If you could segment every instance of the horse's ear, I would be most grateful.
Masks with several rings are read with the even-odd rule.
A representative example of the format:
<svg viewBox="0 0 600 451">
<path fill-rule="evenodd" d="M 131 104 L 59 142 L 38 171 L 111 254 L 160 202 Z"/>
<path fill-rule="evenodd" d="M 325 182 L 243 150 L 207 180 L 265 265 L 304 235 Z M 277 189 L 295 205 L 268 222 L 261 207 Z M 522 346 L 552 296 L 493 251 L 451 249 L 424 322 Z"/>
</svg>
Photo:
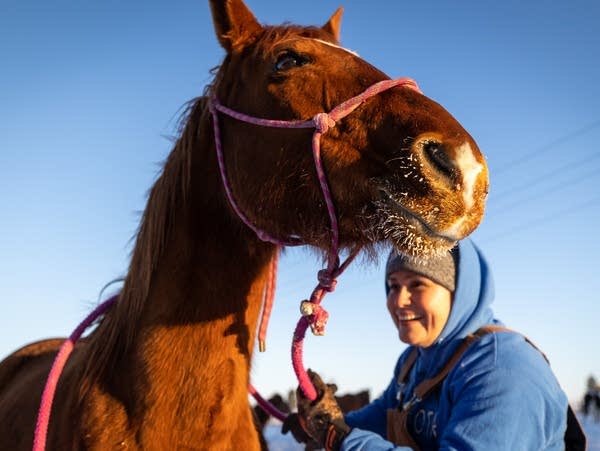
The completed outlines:
<svg viewBox="0 0 600 451">
<path fill-rule="evenodd" d="M 340 6 L 334 13 L 327 22 L 322 28 L 329 33 L 333 35 L 335 39 L 339 42 L 340 36 L 341 20 L 343 12 L 343 7 Z"/>
<path fill-rule="evenodd" d="M 248 44 L 254 41 L 255 36 L 263 29 L 252 13 L 242 0 L 210 0 L 210 5 L 214 24 L 217 37 L 222 47 L 229 53 L 239 51 Z"/>
</svg>

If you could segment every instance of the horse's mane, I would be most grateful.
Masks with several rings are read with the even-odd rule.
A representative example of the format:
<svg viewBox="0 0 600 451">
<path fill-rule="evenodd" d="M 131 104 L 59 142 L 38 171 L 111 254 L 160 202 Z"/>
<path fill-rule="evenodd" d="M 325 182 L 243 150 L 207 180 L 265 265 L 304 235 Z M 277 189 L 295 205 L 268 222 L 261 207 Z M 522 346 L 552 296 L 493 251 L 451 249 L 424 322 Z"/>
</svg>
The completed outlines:
<svg viewBox="0 0 600 451">
<path fill-rule="evenodd" d="M 149 192 L 147 206 L 142 215 L 129 267 L 119 299 L 108 313 L 102 319 L 96 330 L 91 335 L 89 341 L 91 353 L 87 361 L 84 380 L 86 387 L 103 375 L 103 371 L 112 367 L 130 347 L 135 338 L 135 325 L 141 315 L 144 305 L 149 294 L 152 277 L 164 252 L 171 230 L 174 219 L 174 214 L 188 202 L 185 194 L 189 192 L 192 168 L 192 154 L 197 145 L 202 129 L 201 125 L 208 113 L 206 96 L 201 96 L 187 103 L 179 121 L 179 136 L 173 149 L 165 161 L 159 176 Z"/>
</svg>

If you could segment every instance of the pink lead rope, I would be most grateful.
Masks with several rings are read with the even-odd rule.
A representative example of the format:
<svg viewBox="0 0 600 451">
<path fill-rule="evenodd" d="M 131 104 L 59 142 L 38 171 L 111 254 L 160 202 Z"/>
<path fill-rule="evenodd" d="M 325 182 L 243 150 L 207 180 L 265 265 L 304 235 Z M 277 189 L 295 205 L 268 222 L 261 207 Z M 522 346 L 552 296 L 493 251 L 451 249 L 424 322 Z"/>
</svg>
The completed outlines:
<svg viewBox="0 0 600 451">
<path fill-rule="evenodd" d="M 118 296 L 113 296 L 94 309 L 77 327 L 69 337 L 61 346 L 51 368 L 42 396 L 35 429 L 34 436 L 33 451 L 43 451 L 46 445 L 48 425 L 55 392 L 60 375 L 64 366 L 76 343 L 84 332 L 97 318 L 108 310 L 117 300 Z"/>
<path fill-rule="evenodd" d="M 320 138 L 341 119 L 348 115 L 369 98 L 395 86 L 404 86 L 421 93 L 416 82 L 408 78 L 401 78 L 394 80 L 386 80 L 375 83 L 360 94 L 340 104 L 328 113 L 319 113 L 311 120 L 302 120 L 288 121 L 257 118 L 234 111 L 222 105 L 213 97 L 209 106 L 212 115 L 218 164 L 227 198 L 231 206 L 243 222 L 255 232 L 259 239 L 278 245 L 270 270 L 259 334 L 259 348 L 264 350 L 264 339 L 267 321 L 273 301 L 279 246 L 295 246 L 303 244 L 298 237 L 290 237 L 285 240 L 274 238 L 254 225 L 245 215 L 235 201 L 226 174 L 219 129 L 217 111 L 241 121 L 261 126 L 283 128 L 314 128 L 312 143 L 313 156 L 319 182 L 327 208 L 331 229 L 331 243 L 328 255 L 327 267 L 318 273 L 318 284 L 312 293 L 310 299 L 301 303 L 302 316 L 297 324 L 294 333 L 292 347 L 292 363 L 302 391 L 309 399 L 314 400 L 317 394 L 303 366 L 302 359 L 303 342 L 306 330 L 310 326 L 314 334 L 322 336 L 328 315 L 320 305 L 325 294 L 335 289 L 336 279 L 347 267 L 357 254 L 358 248 L 352 251 L 343 264 L 339 264 L 339 234 L 337 218 L 333 201 L 321 160 L 320 149 Z M 42 396 L 34 433 L 33 451 L 45 451 L 48 427 L 54 396 L 60 375 L 75 344 L 87 328 L 116 302 L 118 296 L 113 296 L 92 311 L 61 346 L 49 374 Z M 251 384 L 248 389 L 263 409 L 280 420 L 285 419 L 285 415 L 258 394 Z"/>
<path fill-rule="evenodd" d="M 302 316 L 295 329 L 292 346 L 292 363 L 302 391 L 309 399 L 314 400 L 317 394 L 302 364 L 303 339 L 309 325 L 315 335 L 323 335 L 328 314 L 320 305 L 325 293 L 335 290 L 336 279 L 356 256 L 358 249 L 353 250 L 343 264 L 339 265 L 339 230 L 335 208 L 322 163 L 320 151 L 320 140 L 322 135 L 335 126 L 337 122 L 351 113 L 369 98 L 395 86 L 404 86 L 421 93 L 414 79 L 400 78 L 395 80 L 386 80 L 375 83 L 360 94 L 345 101 L 327 113 L 318 113 L 310 120 L 278 120 L 258 118 L 241 113 L 224 106 L 213 96 L 209 105 L 213 120 L 215 143 L 218 163 L 226 195 L 232 208 L 244 223 L 255 232 L 259 239 L 281 246 L 299 245 L 303 243 L 296 237 L 289 237 L 283 240 L 273 237 L 253 224 L 237 205 L 230 187 L 225 166 L 217 111 L 238 120 L 260 126 L 280 128 L 313 128 L 312 146 L 314 163 L 330 220 L 331 238 L 327 267 L 319 272 L 318 277 L 319 282 L 308 301 L 303 301 L 301 305 Z M 266 311 L 268 315 L 272 301 L 267 296 L 261 322 L 261 332 Z M 264 337 L 259 338 L 259 348 L 264 349 Z M 250 392 L 256 392 L 252 386 Z M 258 402 L 263 403 L 255 396 Z"/>
</svg>

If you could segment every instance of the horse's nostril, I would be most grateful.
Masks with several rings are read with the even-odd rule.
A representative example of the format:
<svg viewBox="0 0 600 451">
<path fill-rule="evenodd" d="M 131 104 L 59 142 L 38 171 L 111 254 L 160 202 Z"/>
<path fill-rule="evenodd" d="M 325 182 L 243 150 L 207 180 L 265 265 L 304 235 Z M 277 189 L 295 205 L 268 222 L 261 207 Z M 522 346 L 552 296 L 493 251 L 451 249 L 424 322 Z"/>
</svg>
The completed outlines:
<svg viewBox="0 0 600 451">
<path fill-rule="evenodd" d="M 423 144 L 423 151 L 434 167 L 444 174 L 450 177 L 454 177 L 456 172 L 456 168 L 453 162 L 448 156 L 447 151 L 443 144 L 435 141 L 429 141 Z"/>
</svg>

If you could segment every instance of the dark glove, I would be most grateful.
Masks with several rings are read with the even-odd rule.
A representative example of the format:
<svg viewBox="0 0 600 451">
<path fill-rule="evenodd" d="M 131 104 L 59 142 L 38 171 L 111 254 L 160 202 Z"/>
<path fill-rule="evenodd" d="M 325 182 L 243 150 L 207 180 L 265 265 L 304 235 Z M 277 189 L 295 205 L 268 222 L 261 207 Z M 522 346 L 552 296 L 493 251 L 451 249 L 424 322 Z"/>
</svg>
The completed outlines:
<svg viewBox="0 0 600 451">
<path fill-rule="evenodd" d="M 281 430 L 282 434 L 286 434 L 289 432 L 291 432 L 295 440 L 300 443 L 307 443 L 312 440 L 302 426 L 300 422 L 299 415 L 296 413 L 292 413 L 287 416 L 284 421 Z"/>
<path fill-rule="evenodd" d="M 317 373 L 309 369 L 307 372 L 317 392 L 317 397 L 313 402 L 306 398 L 299 387 L 297 391 L 297 399 L 299 419 L 300 424 L 303 428 L 317 443 L 328 451 L 336 451 L 340 449 L 341 444 L 350 431 L 349 427 L 344 420 L 343 414 L 335 399 L 334 394 L 337 389 L 336 385 L 329 385 L 325 384 Z"/>
</svg>

